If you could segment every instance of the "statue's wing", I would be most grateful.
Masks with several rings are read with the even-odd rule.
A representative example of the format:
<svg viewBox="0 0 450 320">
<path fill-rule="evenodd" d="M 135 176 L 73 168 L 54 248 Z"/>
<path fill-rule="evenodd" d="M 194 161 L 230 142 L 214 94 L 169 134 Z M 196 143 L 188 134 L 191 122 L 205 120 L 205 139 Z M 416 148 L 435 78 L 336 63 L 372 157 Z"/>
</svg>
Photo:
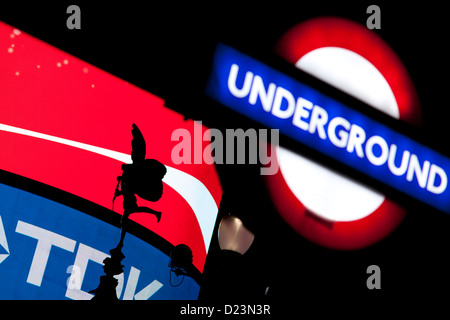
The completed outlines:
<svg viewBox="0 0 450 320">
<path fill-rule="evenodd" d="M 134 124 L 132 126 L 132 137 L 133 135 L 132 144 L 132 148 L 131 157 L 134 164 L 144 161 L 146 153 L 146 145 L 145 140 L 141 132 L 138 127 Z"/>
</svg>

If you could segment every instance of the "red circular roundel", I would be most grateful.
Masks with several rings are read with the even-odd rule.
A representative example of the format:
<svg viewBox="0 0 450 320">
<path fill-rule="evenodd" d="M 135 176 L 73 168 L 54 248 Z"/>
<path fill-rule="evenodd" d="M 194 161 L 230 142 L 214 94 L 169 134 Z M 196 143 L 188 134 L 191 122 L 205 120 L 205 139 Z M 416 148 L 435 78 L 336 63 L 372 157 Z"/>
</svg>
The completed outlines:
<svg viewBox="0 0 450 320">
<path fill-rule="evenodd" d="M 405 217 L 405 209 L 388 199 L 384 195 L 324 167 L 310 160 L 281 147 L 277 147 L 275 157 L 280 169 L 276 175 L 267 176 L 267 185 L 274 203 L 281 216 L 300 234 L 314 243 L 333 249 L 350 250 L 364 248 L 381 240 L 393 231 Z M 359 24 L 342 18 L 332 17 L 310 19 L 295 26 L 283 35 L 275 48 L 278 54 L 304 71 L 353 96 L 397 119 L 418 125 L 421 118 L 420 106 L 413 84 L 405 67 L 395 53 L 378 35 Z"/>
</svg>

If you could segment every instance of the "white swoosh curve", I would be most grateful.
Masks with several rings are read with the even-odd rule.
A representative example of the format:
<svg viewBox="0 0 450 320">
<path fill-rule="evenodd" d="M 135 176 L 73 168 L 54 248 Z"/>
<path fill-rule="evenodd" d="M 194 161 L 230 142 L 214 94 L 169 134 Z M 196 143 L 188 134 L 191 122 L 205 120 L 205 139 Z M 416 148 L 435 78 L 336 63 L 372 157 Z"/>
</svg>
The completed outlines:
<svg viewBox="0 0 450 320">
<path fill-rule="evenodd" d="M 167 184 L 183 197 L 187 202 L 195 214 L 201 230 L 206 250 L 208 252 L 218 210 L 217 206 L 214 199 L 209 191 L 203 183 L 195 177 L 175 168 L 166 165 L 167 171 L 163 181 Z M 0 131 L 9 132 L 32 137 L 62 144 L 94 153 L 126 163 L 132 163 L 131 155 L 79 142 L 54 136 L 33 131 L 0 123 Z M 211 215 L 212 211 L 216 215 Z"/>
</svg>

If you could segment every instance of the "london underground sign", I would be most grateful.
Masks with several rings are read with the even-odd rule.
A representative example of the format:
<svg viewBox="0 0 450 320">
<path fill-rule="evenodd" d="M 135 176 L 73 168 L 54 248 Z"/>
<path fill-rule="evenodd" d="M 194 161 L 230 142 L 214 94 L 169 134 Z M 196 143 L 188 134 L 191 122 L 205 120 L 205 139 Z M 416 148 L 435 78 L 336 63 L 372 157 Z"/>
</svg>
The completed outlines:
<svg viewBox="0 0 450 320">
<path fill-rule="evenodd" d="M 260 62 L 225 45 L 220 44 L 217 48 L 213 64 L 213 69 L 207 89 L 208 94 L 223 104 L 239 112 L 272 128 L 278 128 L 281 132 L 322 153 L 354 168 L 404 193 L 450 214 L 450 205 L 447 185 L 450 166 L 449 159 L 429 148 L 352 109 L 312 88 L 291 78 Z"/>
<path fill-rule="evenodd" d="M 269 67 L 224 45 L 220 45 L 215 55 L 220 64 L 216 64 L 214 76 L 216 88 L 210 88 L 210 93 L 221 102 L 238 111 L 271 127 L 279 128 L 281 132 L 321 152 L 346 164 L 351 163 L 353 167 L 401 191 L 443 211 L 450 213 L 450 208 L 447 173 L 450 169 L 450 160 L 429 148 L 342 104 L 301 83 L 296 81 Z"/>
<path fill-rule="evenodd" d="M 419 101 L 413 84 L 405 67 L 394 52 L 377 34 L 354 22 L 336 17 L 321 17 L 305 21 L 288 30 L 277 43 L 275 52 L 298 68 L 363 101 L 369 106 L 377 109 L 396 119 L 415 125 L 420 124 L 421 114 Z M 267 177 L 267 184 L 275 204 L 283 217 L 301 234 L 312 241 L 325 246 L 340 249 L 354 249 L 364 247 L 378 241 L 386 236 L 399 224 L 406 214 L 406 210 L 379 192 L 338 173 L 303 156 L 292 152 L 280 146 L 275 150 L 281 171 L 275 176 Z"/>
</svg>

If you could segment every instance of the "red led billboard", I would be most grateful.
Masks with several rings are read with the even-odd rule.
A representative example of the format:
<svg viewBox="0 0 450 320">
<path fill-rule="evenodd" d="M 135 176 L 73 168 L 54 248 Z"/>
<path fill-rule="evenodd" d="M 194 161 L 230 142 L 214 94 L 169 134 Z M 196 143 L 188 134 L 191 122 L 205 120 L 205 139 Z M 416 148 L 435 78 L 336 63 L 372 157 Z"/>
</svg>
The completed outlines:
<svg viewBox="0 0 450 320">
<path fill-rule="evenodd" d="M 165 107 L 164 100 L 30 36 L 11 26 L 0 23 L 0 81 L 2 88 L 0 92 L 0 143 L 2 150 L 0 157 L 0 169 L 52 186 L 110 209 L 122 163 L 131 163 L 131 130 L 133 122 L 137 124 L 142 133 L 147 145 L 146 157 L 159 160 L 167 167 L 167 173 L 163 180 L 164 184 L 163 197 L 157 202 L 151 203 L 141 198 L 137 204 L 162 212 L 161 222 L 157 222 L 155 216 L 142 213 L 134 213 L 130 218 L 175 245 L 185 243 L 193 250 L 193 264 L 202 272 L 204 265 L 218 210 L 222 190 L 214 164 L 174 164 L 171 159 L 171 151 L 178 142 L 170 140 L 174 129 L 199 130 L 204 132 L 207 128 L 191 120 L 185 121 L 183 116 Z M 115 212 L 122 214 L 122 199 L 118 197 L 113 208 Z"/>
</svg>

